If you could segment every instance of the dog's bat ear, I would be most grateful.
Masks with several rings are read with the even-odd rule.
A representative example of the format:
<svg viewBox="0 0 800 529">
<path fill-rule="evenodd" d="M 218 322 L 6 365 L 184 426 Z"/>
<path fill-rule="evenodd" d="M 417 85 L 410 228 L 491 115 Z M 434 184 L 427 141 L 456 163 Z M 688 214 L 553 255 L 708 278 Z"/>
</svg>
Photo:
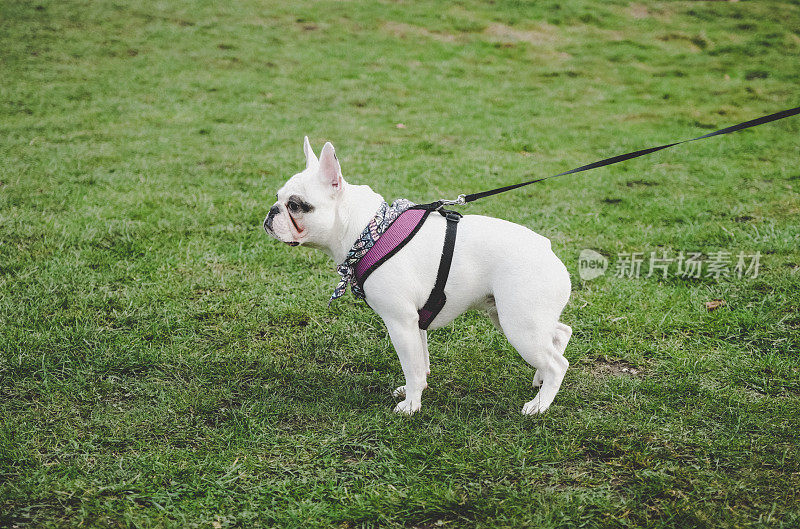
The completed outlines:
<svg viewBox="0 0 800 529">
<path fill-rule="evenodd" d="M 304 138 L 304 151 L 306 159 L 306 169 L 314 165 L 318 165 L 318 160 L 311 147 L 309 140 L 306 135 Z"/>
<path fill-rule="evenodd" d="M 340 165 L 336 156 L 333 145 L 329 142 L 326 142 L 321 152 L 319 162 L 319 177 L 323 183 L 331 187 L 335 190 L 339 190 L 343 182 Z"/>
</svg>

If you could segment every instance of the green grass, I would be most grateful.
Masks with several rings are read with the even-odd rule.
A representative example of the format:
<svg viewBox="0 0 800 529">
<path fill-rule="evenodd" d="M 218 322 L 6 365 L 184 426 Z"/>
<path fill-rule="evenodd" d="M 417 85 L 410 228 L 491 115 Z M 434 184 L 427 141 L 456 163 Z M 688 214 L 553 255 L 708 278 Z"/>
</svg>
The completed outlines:
<svg viewBox="0 0 800 529">
<path fill-rule="evenodd" d="M 337 276 L 323 254 L 278 245 L 260 227 L 277 187 L 302 165 L 302 135 L 334 142 L 348 180 L 368 184 L 386 197 L 428 201 L 558 172 L 609 155 L 688 137 L 800 104 L 800 2 L 705 2 L 545 1 L 373 2 L 53 2 L 0 2 L 0 526 L 17 527 L 591 527 L 797 527 L 800 523 L 800 168 L 800 119 L 794 118 L 579 175 L 555 179 L 463 208 L 524 224 L 547 236 L 573 275 L 573 296 L 563 317 L 576 331 L 566 353 L 572 365 L 554 405 L 543 417 L 523 418 L 518 411 L 532 395 L 532 371 L 481 315 L 471 313 L 430 336 L 432 371 L 421 412 L 410 419 L 393 415 L 390 391 L 403 381 L 400 366 L 379 317 L 349 298 L 325 308 Z M 753 279 L 578 278 L 578 253 L 586 247 L 608 255 L 657 250 L 762 252 L 761 273 Z M 704 306 L 713 298 L 728 303 L 711 313 Z"/>
</svg>

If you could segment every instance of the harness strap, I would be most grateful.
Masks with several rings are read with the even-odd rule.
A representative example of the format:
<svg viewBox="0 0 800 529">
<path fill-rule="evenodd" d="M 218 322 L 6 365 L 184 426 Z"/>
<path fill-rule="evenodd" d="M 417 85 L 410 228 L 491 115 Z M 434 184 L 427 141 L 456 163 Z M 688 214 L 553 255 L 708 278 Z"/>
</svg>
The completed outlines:
<svg viewBox="0 0 800 529">
<path fill-rule="evenodd" d="M 446 296 L 444 291 L 448 278 L 454 252 L 458 223 L 462 215 L 453 211 L 439 209 L 438 211 L 446 218 L 447 222 L 442 254 L 435 284 L 428 299 L 422 308 L 418 310 L 419 320 L 419 328 L 424 330 L 427 329 L 446 303 Z"/>
</svg>

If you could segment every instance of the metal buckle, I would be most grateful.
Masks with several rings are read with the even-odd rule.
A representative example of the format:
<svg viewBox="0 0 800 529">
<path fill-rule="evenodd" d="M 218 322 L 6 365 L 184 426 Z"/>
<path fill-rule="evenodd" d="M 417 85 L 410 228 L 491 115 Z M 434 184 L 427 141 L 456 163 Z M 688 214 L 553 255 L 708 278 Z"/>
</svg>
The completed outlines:
<svg viewBox="0 0 800 529">
<path fill-rule="evenodd" d="M 442 206 L 449 205 L 464 205 L 466 196 L 467 195 L 461 194 L 454 200 L 441 199 L 438 201 L 441 205 L 436 209 L 440 209 Z"/>
</svg>

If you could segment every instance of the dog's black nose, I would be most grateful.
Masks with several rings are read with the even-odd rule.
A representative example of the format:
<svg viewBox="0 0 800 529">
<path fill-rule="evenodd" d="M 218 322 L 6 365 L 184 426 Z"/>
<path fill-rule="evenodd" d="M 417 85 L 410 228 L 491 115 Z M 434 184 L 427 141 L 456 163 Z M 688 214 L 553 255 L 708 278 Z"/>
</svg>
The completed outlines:
<svg viewBox="0 0 800 529">
<path fill-rule="evenodd" d="M 267 216 L 264 222 L 264 227 L 266 231 L 271 231 L 273 219 L 275 215 L 279 213 L 279 206 L 273 206 L 269 211 Z"/>
</svg>

